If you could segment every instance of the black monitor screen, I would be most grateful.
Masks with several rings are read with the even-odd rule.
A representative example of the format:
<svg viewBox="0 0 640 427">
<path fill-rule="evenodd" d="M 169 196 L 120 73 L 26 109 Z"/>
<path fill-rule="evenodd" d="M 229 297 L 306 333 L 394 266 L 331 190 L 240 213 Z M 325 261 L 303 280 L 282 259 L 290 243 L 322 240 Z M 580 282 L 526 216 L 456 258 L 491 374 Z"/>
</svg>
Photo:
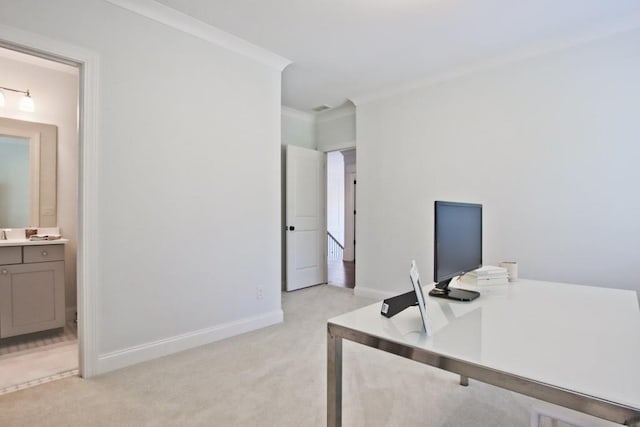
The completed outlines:
<svg viewBox="0 0 640 427">
<path fill-rule="evenodd" d="M 482 204 L 435 201 L 435 210 L 434 253 L 434 278 L 435 282 L 443 281 L 475 269 L 482 266 Z"/>
</svg>

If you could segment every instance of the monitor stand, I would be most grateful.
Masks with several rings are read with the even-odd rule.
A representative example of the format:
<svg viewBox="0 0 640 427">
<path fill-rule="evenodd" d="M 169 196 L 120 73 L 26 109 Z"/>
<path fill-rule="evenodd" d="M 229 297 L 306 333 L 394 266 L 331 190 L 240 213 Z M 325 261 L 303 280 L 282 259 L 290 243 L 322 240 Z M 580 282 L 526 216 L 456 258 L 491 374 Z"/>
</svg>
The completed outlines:
<svg viewBox="0 0 640 427">
<path fill-rule="evenodd" d="M 466 290 L 455 288 L 450 288 L 449 285 L 451 278 L 446 280 L 438 283 L 436 285 L 429 293 L 430 296 L 443 298 L 466 302 L 471 301 L 479 297 L 480 293 L 476 291 Z"/>
</svg>

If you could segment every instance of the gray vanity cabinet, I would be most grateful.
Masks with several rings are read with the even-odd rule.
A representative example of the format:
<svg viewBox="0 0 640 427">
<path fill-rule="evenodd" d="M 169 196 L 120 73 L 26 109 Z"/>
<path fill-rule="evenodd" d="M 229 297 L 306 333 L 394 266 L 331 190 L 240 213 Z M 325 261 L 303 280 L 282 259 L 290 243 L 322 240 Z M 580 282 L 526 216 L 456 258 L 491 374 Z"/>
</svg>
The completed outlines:
<svg viewBox="0 0 640 427">
<path fill-rule="evenodd" d="M 59 243 L 54 245 L 18 246 L 0 247 L 0 338 L 2 338 L 61 327 L 65 325 L 65 291 L 64 268 L 64 245 Z"/>
</svg>

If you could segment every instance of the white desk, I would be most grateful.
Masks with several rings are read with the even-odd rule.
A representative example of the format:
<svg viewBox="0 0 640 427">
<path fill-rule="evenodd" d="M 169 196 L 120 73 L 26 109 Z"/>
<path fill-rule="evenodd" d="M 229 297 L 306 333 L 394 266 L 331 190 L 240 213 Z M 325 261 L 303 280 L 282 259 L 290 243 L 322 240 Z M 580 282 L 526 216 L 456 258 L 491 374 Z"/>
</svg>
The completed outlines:
<svg viewBox="0 0 640 427">
<path fill-rule="evenodd" d="M 640 313 L 636 293 L 632 291 L 524 280 L 511 284 L 478 288 L 481 297 L 467 304 L 427 296 L 427 309 L 433 326 L 433 335 L 427 338 L 423 332 L 418 307 L 411 307 L 390 319 L 380 316 L 380 302 L 328 320 L 327 407 L 327 426 L 341 426 L 342 374 L 342 338 L 436 367 L 506 389 L 622 424 L 640 426 Z"/>
</svg>

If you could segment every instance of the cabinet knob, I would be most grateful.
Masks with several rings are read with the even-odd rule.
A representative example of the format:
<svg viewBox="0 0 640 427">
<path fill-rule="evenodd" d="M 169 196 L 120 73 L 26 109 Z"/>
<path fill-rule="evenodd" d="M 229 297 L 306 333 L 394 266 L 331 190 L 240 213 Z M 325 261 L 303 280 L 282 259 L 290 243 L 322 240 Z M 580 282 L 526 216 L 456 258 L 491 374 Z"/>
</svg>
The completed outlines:
<svg viewBox="0 0 640 427">
<path fill-rule="evenodd" d="M 2 275 L 6 275 L 8 274 L 8 270 L 6 269 L 2 269 L 1 272 Z"/>
<path fill-rule="evenodd" d="M 41 254 L 43 255 L 41 256 L 47 256 L 48 254 L 49 253 L 45 250 L 42 250 Z"/>
</svg>

